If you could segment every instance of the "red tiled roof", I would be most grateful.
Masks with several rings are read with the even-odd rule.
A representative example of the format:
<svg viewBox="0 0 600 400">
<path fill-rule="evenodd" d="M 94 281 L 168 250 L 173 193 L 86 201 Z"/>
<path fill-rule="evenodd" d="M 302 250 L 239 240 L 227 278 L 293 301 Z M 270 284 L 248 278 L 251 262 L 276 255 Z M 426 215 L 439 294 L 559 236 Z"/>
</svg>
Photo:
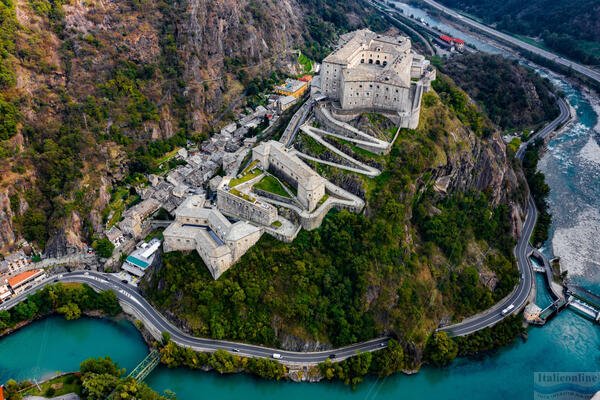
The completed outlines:
<svg viewBox="0 0 600 400">
<path fill-rule="evenodd" d="M 455 40 L 453 41 L 460 44 L 464 44 L 464 41 L 460 39 L 456 38 L 452 39 Z"/>
<path fill-rule="evenodd" d="M 37 269 L 36 270 L 32 270 L 24 272 L 8 279 L 8 282 L 10 286 L 14 288 L 16 286 L 20 284 L 35 275 L 39 273 L 41 270 Z"/>
<path fill-rule="evenodd" d="M 452 38 L 446 35 L 441 35 L 440 38 L 441 39 L 447 42 L 452 42 Z"/>
</svg>

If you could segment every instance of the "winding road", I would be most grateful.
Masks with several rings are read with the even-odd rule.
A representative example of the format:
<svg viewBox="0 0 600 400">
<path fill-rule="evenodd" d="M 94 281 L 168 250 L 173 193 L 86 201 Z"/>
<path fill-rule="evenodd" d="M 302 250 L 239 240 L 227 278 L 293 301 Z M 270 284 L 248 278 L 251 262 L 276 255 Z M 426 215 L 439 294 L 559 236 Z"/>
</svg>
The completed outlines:
<svg viewBox="0 0 600 400">
<path fill-rule="evenodd" d="M 460 323 L 439 328 L 439 331 L 446 331 L 449 336 L 464 336 L 493 325 L 520 309 L 526 303 L 533 285 L 534 273 L 528 258 L 532 248 L 529 241 L 536 223 L 538 213 L 533 198 L 529 196 L 525 220 L 519 240 L 514 250 L 514 254 L 517 261 L 518 270 L 521 274 L 520 282 L 510 295 L 489 309 L 482 313 L 464 320 Z M 517 158 L 522 161 L 526 147 L 537 138 L 545 138 L 570 118 L 569 107 L 563 99 L 559 97 L 558 102 L 560 113 L 558 117 L 535 134 L 525 143 L 520 147 L 516 154 Z M 510 305 L 514 305 L 513 310 L 505 315 L 501 311 Z"/>
<path fill-rule="evenodd" d="M 113 290 L 122 305 L 133 309 L 135 315 L 156 338 L 160 339 L 162 332 L 169 332 L 172 341 L 180 346 L 192 348 L 197 351 L 212 352 L 222 349 L 234 354 L 260 358 L 271 358 L 276 353 L 281 355 L 280 363 L 296 365 L 314 365 L 324 361 L 331 357 L 338 361 L 355 355 L 360 352 L 367 352 L 379 350 L 386 347 L 389 338 L 385 337 L 332 350 L 317 352 L 295 352 L 276 349 L 255 345 L 205 338 L 195 337 L 185 333 L 173 325 L 147 302 L 135 287 L 123 283 L 113 275 L 89 271 L 75 271 L 54 276 L 47 279 L 23 293 L 1 304 L 0 310 L 12 308 L 32 294 L 49 284 L 60 282 L 67 283 L 72 282 L 85 283 L 99 290 Z"/>
</svg>

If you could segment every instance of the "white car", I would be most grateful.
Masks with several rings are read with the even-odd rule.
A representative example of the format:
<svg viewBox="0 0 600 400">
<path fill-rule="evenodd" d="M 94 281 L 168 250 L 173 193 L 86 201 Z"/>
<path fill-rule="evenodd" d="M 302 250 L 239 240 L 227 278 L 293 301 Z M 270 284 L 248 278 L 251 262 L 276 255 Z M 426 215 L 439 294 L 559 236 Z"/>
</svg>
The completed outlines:
<svg viewBox="0 0 600 400">
<path fill-rule="evenodd" d="M 275 359 L 280 359 L 282 358 L 281 354 L 277 353 L 273 353 L 272 358 Z"/>
</svg>

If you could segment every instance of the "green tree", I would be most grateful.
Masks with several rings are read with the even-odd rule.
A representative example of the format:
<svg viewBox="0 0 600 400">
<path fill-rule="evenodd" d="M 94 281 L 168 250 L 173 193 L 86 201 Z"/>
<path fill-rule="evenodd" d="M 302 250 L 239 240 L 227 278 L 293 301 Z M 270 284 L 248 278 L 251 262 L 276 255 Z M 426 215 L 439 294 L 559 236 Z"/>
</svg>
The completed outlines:
<svg viewBox="0 0 600 400">
<path fill-rule="evenodd" d="M 77 304 L 70 302 L 58 308 L 57 307 L 57 312 L 64 315 L 65 319 L 69 320 L 78 319 L 81 315 L 81 311 Z"/>
<path fill-rule="evenodd" d="M 448 336 L 446 332 L 442 331 L 431 334 L 425 346 L 424 356 L 426 360 L 436 366 L 444 366 L 448 365 L 456 358 L 458 351 L 458 345 L 450 338 Z"/>
<path fill-rule="evenodd" d="M 392 339 L 388 341 L 388 346 L 386 349 L 379 351 L 374 355 L 372 369 L 381 377 L 385 377 L 400 371 L 405 367 L 404 354 L 402 346 L 396 340 Z"/>
<path fill-rule="evenodd" d="M 83 392 L 88 400 L 103 400 L 115 389 L 119 382 L 119 378 L 113 375 L 105 373 L 101 374 L 93 373 L 89 373 L 84 376 L 82 384 Z"/>
<path fill-rule="evenodd" d="M 101 257 L 108 258 L 112 256 L 113 251 L 115 247 L 112 242 L 111 242 L 106 238 L 101 238 L 94 243 L 94 249 L 96 250 L 97 254 L 101 256 Z"/>
<path fill-rule="evenodd" d="M 18 383 L 14 380 L 10 379 L 12 380 L 8 380 L 4 386 L 4 395 L 6 400 L 20 400 L 22 399 L 22 395 L 20 392 L 20 387 Z"/>
</svg>

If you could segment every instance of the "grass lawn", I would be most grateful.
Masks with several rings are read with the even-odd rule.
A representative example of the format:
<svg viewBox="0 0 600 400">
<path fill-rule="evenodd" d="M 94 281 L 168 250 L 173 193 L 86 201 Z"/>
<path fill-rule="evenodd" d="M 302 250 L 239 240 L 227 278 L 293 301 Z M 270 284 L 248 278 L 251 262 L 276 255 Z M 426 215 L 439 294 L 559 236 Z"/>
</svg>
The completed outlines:
<svg viewBox="0 0 600 400">
<path fill-rule="evenodd" d="M 285 190 L 279 182 L 279 181 L 272 176 L 268 175 L 261 179 L 258 183 L 254 185 L 254 189 L 255 188 L 269 192 L 287 198 L 291 198 L 289 194 Z"/>
<path fill-rule="evenodd" d="M 317 204 L 316 208 L 320 207 L 329 197 L 329 195 L 328 194 L 324 194 Z"/>
<path fill-rule="evenodd" d="M 241 198 L 251 202 L 254 203 L 255 201 L 256 200 L 252 197 L 234 188 L 233 187 L 230 191 L 230 193 Z"/>
<path fill-rule="evenodd" d="M 159 165 L 170 159 L 176 155 L 177 153 L 181 148 L 179 147 L 167 153 L 163 156 L 157 160 L 157 165 Z"/>
<path fill-rule="evenodd" d="M 303 66 L 305 72 L 308 73 L 312 71 L 313 65 L 314 62 L 307 57 L 303 54 L 301 53 L 298 58 L 298 63 Z"/>
<path fill-rule="evenodd" d="M 248 172 L 240 178 L 231 179 L 229 183 L 229 187 L 234 187 L 240 185 L 240 184 L 248 181 L 258 176 L 263 172 L 259 169 L 255 169 L 250 172 Z"/>
<path fill-rule="evenodd" d="M 271 225 L 275 227 L 281 227 L 282 225 L 283 224 L 279 221 L 276 221 L 271 224 Z"/>
<path fill-rule="evenodd" d="M 42 390 L 40 392 L 36 386 L 26 391 L 26 394 L 37 396 L 44 396 L 50 398 L 70 393 L 75 393 L 81 397 L 82 391 L 82 387 L 81 380 L 73 374 L 67 374 L 43 383 L 40 386 Z"/>
<path fill-rule="evenodd" d="M 258 164 L 258 160 L 255 160 L 253 161 L 240 173 L 244 174 L 251 170 Z"/>
</svg>

